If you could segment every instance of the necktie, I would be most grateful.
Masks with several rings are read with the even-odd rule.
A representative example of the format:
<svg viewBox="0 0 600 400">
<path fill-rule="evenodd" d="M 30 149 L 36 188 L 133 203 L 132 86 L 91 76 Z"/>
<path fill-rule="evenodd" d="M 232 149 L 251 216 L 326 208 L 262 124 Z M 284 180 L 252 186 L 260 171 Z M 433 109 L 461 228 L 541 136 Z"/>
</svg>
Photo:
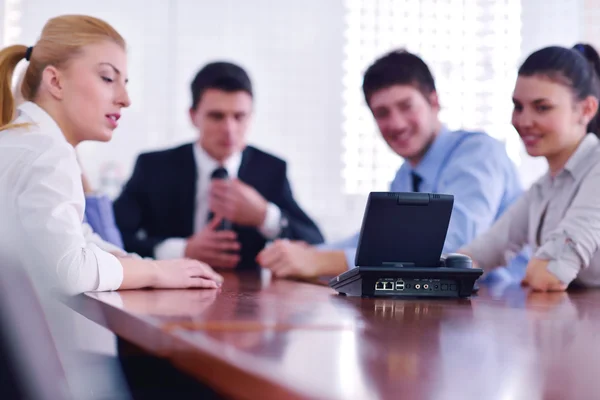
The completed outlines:
<svg viewBox="0 0 600 400">
<path fill-rule="evenodd" d="M 228 173 L 226 169 L 222 167 L 218 167 L 212 172 L 211 176 L 211 180 L 218 179 L 228 179 Z M 208 223 L 214 218 L 214 214 L 210 209 L 207 218 L 207 223 Z"/>
<path fill-rule="evenodd" d="M 417 174 L 413 171 L 412 173 L 411 171 L 412 184 L 412 188 L 413 192 L 419 192 L 420 187 L 420 183 L 421 185 L 423 179 Z"/>
</svg>

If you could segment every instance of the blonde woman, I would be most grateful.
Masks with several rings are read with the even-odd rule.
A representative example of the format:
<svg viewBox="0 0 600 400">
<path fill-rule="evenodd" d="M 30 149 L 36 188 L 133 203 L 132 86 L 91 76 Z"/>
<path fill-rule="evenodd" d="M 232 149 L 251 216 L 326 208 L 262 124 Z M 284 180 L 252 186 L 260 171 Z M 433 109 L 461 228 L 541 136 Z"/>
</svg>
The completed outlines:
<svg viewBox="0 0 600 400">
<path fill-rule="evenodd" d="M 86 140 L 109 141 L 118 124 L 122 110 L 130 105 L 127 89 L 127 59 L 124 39 L 108 23 L 88 16 L 68 15 L 54 18 L 47 22 L 37 43 L 33 46 L 13 45 L 0 51 L 0 222 L 0 262 L 26 268 L 35 280 L 67 294 L 75 294 L 88 291 L 104 291 L 150 287 L 159 288 L 217 288 L 223 279 L 207 265 L 194 260 L 149 261 L 131 257 L 125 257 L 100 239 L 83 223 L 85 203 L 80 170 L 74 147 Z M 10 89 L 14 68 L 23 58 L 29 62 L 23 78 L 21 93 L 25 101 L 17 109 Z"/>
</svg>

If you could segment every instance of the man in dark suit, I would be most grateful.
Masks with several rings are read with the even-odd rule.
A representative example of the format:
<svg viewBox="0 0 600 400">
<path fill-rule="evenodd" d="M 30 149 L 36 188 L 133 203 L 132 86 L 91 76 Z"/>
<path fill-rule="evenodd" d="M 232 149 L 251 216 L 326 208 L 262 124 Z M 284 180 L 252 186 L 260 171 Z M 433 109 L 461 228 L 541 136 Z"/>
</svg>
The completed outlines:
<svg viewBox="0 0 600 400">
<path fill-rule="evenodd" d="M 207 65 L 199 71 L 191 85 L 192 106 L 189 112 L 193 125 L 199 130 L 199 141 L 171 149 L 139 155 L 132 176 L 114 204 L 115 218 L 122 235 L 126 250 L 143 256 L 161 259 L 185 256 L 203 261 L 214 267 L 237 268 L 256 268 L 256 257 L 270 239 L 284 238 L 318 244 L 324 241 L 319 229 L 294 200 L 287 177 L 285 161 L 246 144 L 246 134 L 253 110 L 253 94 L 251 82 L 246 72 L 239 66 L 225 62 L 216 62 Z"/>
</svg>

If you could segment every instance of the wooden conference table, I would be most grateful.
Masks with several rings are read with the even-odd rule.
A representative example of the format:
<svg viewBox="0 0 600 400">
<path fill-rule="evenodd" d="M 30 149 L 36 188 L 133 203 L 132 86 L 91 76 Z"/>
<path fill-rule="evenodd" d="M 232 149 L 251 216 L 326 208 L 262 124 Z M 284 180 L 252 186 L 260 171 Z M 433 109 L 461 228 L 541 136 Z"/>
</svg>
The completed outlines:
<svg viewBox="0 0 600 400">
<path fill-rule="evenodd" d="M 272 279 L 266 274 L 250 273 L 228 274 L 221 290 L 148 290 L 85 294 L 78 297 L 71 307 L 154 356 L 166 358 L 179 369 L 207 384 L 225 396 L 233 398 L 287 399 L 292 398 L 353 399 L 395 398 L 418 399 L 591 399 L 600 397 L 600 290 L 576 290 L 565 293 L 532 293 L 516 285 L 482 287 L 479 294 L 469 299 L 424 300 L 420 299 L 399 300 L 341 297 L 325 285 Z"/>
</svg>

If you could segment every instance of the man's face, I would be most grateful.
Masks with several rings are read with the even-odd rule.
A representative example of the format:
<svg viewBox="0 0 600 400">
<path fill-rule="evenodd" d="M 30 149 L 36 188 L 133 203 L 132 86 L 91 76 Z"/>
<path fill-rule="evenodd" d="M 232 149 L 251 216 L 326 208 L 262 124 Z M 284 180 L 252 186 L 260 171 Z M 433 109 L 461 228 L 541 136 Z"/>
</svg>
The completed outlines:
<svg viewBox="0 0 600 400">
<path fill-rule="evenodd" d="M 251 95 L 244 91 L 227 92 L 219 89 L 207 89 L 202 95 L 195 109 L 190 109 L 190 115 L 193 125 L 200 131 L 200 144 L 207 153 L 217 161 L 225 161 L 233 154 L 243 150 L 246 145 L 246 133 L 252 116 L 253 100 Z"/>
<path fill-rule="evenodd" d="M 369 97 L 369 105 L 381 133 L 387 143 L 397 154 L 415 164 L 420 161 L 433 141 L 439 129 L 439 102 L 435 91 L 425 97 L 421 91 L 411 85 L 401 85 L 397 84 L 378 90 Z"/>
</svg>

